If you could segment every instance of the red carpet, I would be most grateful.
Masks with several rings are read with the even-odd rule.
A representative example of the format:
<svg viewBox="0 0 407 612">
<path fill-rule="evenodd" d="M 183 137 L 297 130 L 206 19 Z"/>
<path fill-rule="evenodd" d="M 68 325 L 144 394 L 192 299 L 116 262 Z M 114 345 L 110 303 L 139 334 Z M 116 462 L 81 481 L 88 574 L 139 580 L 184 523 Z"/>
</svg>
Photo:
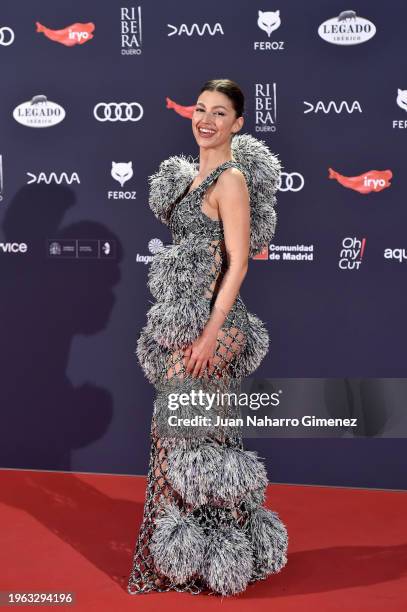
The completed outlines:
<svg viewBox="0 0 407 612">
<path fill-rule="evenodd" d="M 231 598 L 173 593 L 130 595 L 125 590 L 144 500 L 145 478 L 140 477 L 0 469 L 1 572 L 0 591 L 49 592 L 76 592 L 75 611 L 96 611 L 159 610 L 224 610 L 289 612 L 342 610 L 361 611 L 407 611 L 407 497 L 406 492 L 274 484 L 269 488 L 268 505 L 279 513 L 289 532 L 288 563 L 281 573 L 249 587 L 244 594 Z M 19 609 L 33 610 L 35 606 L 19 606 Z M 46 607 L 61 610 L 61 605 Z"/>
</svg>

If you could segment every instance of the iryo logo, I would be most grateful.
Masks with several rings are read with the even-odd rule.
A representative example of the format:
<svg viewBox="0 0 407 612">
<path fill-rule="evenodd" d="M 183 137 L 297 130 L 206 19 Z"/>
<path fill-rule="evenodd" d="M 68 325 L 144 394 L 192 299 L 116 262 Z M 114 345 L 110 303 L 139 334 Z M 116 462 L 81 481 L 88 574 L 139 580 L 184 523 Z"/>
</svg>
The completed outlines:
<svg viewBox="0 0 407 612">
<path fill-rule="evenodd" d="M 392 178 L 393 174 L 391 170 L 377 171 L 379 170 L 372 170 L 364 173 L 358 176 L 348 177 L 340 174 L 331 168 L 329 168 L 329 179 L 336 179 L 338 183 L 347 188 L 352 189 L 360 193 L 365 194 L 381 191 L 391 185 L 390 181 Z"/>
<path fill-rule="evenodd" d="M 93 22 L 85 23 L 75 23 L 61 30 L 53 30 L 46 27 L 39 22 L 36 22 L 37 32 L 43 33 L 46 37 L 55 42 L 58 42 L 66 46 L 73 46 L 77 44 L 82 44 L 92 39 L 95 26 Z"/>
</svg>

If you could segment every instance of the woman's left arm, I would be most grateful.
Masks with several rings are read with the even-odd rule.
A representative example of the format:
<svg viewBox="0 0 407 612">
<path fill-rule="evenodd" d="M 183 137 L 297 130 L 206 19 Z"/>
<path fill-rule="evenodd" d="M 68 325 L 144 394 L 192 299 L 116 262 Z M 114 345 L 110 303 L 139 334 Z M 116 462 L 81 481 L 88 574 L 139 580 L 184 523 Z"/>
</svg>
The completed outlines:
<svg viewBox="0 0 407 612">
<path fill-rule="evenodd" d="M 245 178 L 239 170 L 232 169 L 232 171 L 221 175 L 222 180 L 218 184 L 218 199 L 219 213 L 223 224 L 225 244 L 228 266 L 222 281 L 208 321 L 201 335 L 185 350 L 187 372 L 192 372 L 193 376 L 201 375 L 207 366 L 211 366 L 217 342 L 218 333 L 235 301 L 248 269 L 250 237 L 250 205 L 249 194 Z"/>
</svg>

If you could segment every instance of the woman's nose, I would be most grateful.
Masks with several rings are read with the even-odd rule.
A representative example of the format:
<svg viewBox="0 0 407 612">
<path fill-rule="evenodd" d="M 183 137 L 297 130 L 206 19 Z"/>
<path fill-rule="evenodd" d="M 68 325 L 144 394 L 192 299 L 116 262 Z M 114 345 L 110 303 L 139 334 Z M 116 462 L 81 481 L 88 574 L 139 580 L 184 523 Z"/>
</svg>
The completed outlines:
<svg viewBox="0 0 407 612">
<path fill-rule="evenodd" d="M 204 111 L 200 113 L 201 117 L 205 117 L 205 119 L 208 115 L 210 119 L 211 118 L 212 118 L 213 113 L 209 111 Z"/>
</svg>

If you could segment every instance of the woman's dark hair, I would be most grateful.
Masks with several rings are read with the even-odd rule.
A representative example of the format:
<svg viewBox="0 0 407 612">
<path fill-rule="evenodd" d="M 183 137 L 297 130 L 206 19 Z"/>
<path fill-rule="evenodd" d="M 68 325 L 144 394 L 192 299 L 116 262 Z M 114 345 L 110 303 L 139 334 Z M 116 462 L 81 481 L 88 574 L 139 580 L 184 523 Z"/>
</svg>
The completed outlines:
<svg viewBox="0 0 407 612">
<path fill-rule="evenodd" d="M 206 82 L 201 89 L 200 94 L 204 91 L 218 91 L 226 95 L 231 101 L 236 114 L 236 119 L 244 114 L 244 95 L 237 83 L 232 80 L 226 79 L 213 79 Z"/>
</svg>

